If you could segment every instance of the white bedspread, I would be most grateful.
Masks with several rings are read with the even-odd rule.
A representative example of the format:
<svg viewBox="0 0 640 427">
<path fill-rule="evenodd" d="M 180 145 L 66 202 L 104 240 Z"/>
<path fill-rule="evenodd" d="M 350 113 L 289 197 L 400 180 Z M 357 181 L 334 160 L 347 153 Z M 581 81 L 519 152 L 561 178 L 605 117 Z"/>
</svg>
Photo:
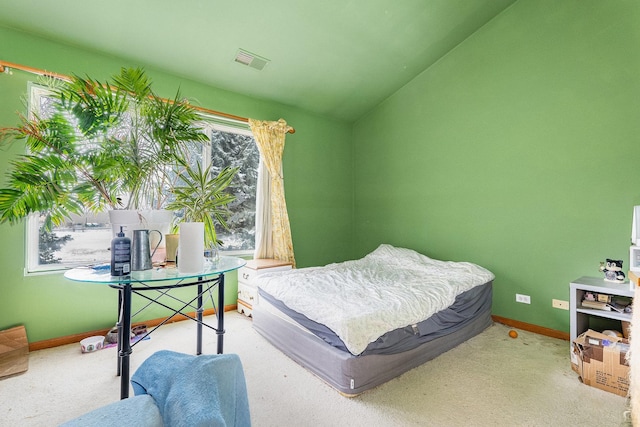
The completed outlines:
<svg viewBox="0 0 640 427">
<path fill-rule="evenodd" d="M 338 335 L 352 354 L 358 355 L 372 342 L 388 331 L 418 323 L 452 304 L 458 294 L 494 279 L 494 275 L 489 271 L 472 263 L 435 260 L 411 250 L 383 244 L 362 259 L 318 267 L 305 268 L 266 274 L 258 276 L 257 283 L 259 287 L 294 310 L 319 323 L 326 325 Z"/>
</svg>

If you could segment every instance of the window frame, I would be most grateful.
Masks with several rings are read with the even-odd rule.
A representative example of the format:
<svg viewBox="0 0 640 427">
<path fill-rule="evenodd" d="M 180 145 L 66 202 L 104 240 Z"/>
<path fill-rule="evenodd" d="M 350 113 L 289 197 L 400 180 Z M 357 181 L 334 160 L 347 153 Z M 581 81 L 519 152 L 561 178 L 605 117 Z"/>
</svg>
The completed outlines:
<svg viewBox="0 0 640 427">
<path fill-rule="evenodd" d="M 203 145 L 203 159 L 206 159 L 206 163 L 203 164 L 203 167 L 207 167 L 211 161 L 211 131 L 216 130 L 221 132 L 234 133 L 252 137 L 255 138 L 248 125 L 241 122 L 229 119 L 229 120 L 208 115 L 203 115 L 203 129 L 209 138 L 209 142 Z M 254 255 L 256 238 L 254 240 L 254 249 L 238 250 L 220 250 L 221 254 L 225 255 L 246 257 Z M 259 175 L 262 170 L 259 164 L 263 164 L 261 155 L 259 163 L 256 167 Z M 259 189 L 256 183 L 256 197 L 257 199 Z M 254 228 L 257 232 L 255 221 L 254 222 Z"/>
<path fill-rule="evenodd" d="M 39 234 L 40 229 L 39 214 L 35 213 L 26 217 L 25 232 L 25 255 L 24 276 L 62 272 L 86 263 L 77 263 L 65 262 L 40 265 Z M 211 161 L 211 138 L 213 130 L 223 132 L 240 134 L 254 138 L 248 124 L 234 120 L 202 113 L 201 125 L 203 130 L 209 138 L 209 143 L 202 143 L 202 152 L 203 166 L 208 166 Z M 41 114 L 40 105 L 40 99 L 51 91 L 44 85 L 29 81 L 28 86 L 27 108 L 29 120 Z M 223 255 L 244 257 L 252 256 L 255 250 L 255 239 L 254 248 L 243 250 L 220 250 Z M 256 171 L 261 173 L 261 159 Z M 256 198 L 259 189 L 256 184 Z"/>
</svg>

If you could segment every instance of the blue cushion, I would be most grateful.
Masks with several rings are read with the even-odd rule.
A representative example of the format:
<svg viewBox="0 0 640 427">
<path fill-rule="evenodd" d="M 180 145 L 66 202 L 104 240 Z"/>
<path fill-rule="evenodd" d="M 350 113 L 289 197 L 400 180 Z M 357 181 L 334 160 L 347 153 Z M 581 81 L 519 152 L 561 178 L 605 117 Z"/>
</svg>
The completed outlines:
<svg viewBox="0 0 640 427">
<path fill-rule="evenodd" d="M 82 415 L 61 425 L 63 427 L 108 427 L 137 426 L 162 427 L 163 423 L 161 414 L 153 398 L 148 395 L 141 395 L 112 403 Z"/>
<path fill-rule="evenodd" d="M 246 427 L 251 426 L 245 378 L 239 357 L 234 354 L 204 355 L 196 356 L 164 350 L 155 353 L 143 362 L 131 378 L 131 382 L 136 395 L 143 393 L 153 396 L 162 416 L 165 425 L 174 427 L 215 426 L 227 426 Z"/>
</svg>

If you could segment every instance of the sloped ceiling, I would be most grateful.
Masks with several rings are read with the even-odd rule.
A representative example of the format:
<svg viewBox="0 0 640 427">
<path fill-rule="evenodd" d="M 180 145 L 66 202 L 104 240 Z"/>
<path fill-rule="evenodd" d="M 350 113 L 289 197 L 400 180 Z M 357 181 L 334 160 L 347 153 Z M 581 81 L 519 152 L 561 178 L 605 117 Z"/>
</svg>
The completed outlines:
<svg viewBox="0 0 640 427">
<path fill-rule="evenodd" d="M 259 98 L 279 102 L 346 121 L 356 120 L 420 73 L 509 6 L 516 0 L 327 0 L 319 1 L 297 0 L 112 0 L 105 2 L 90 0 L 0 0 L 0 25 L 152 66 L 210 85 Z M 262 72 L 233 60 L 240 48 L 270 60 Z"/>
</svg>

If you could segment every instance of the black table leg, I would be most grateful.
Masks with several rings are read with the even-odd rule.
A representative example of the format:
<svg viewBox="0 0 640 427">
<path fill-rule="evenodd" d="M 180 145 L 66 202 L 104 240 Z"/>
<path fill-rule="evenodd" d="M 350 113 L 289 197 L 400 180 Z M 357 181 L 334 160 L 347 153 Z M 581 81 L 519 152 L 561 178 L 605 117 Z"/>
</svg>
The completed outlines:
<svg viewBox="0 0 640 427">
<path fill-rule="evenodd" d="M 223 336 L 225 332 L 224 329 L 224 274 L 220 274 L 218 286 L 218 306 L 216 311 L 217 323 L 217 328 L 216 332 L 217 336 L 217 354 L 223 354 Z"/>
<path fill-rule="evenodd" d="M 123 303 L 123 293 L 122 289 L 118 289 L 118 310 L 116 327 L 117 329 L 117 355 L 118 353 L 117 362 L 117 376 L 121 376 L 121 364 L 122 358 L 121 360 L 120 354 L 122 350 L 122 339 L 123 335 L 122 330 Z"/>
<path fill-rule="evenodd" d="M 131 327 L 131 295 L 132 297 L 131 283 L 127 283 L 123 285 L 122 292 L 123 307 L 122 310 L 122 331 L 119 337 L 119 346 L 120 350 L 119 354 L 121 369 L 121 400 L 129 397 L 129 375 L 131 347 L 131 339 L 130 335 Z"/>
<path fill-rule="evenodd" d="M 202 295 L 203 291 L 203 287 L 201 283 L 198 283 L 197 290 L 198 293 L 197 302 L 196 316 L 197 320 L 197 345 L 196 354 L 198 355 L 202 354 L 202 333 L 203 311 L 204 311 L 203 304 L 203 297 Z M 200 281 L 203 279 L 199 276 L 198 280 Z"/>
</svg>

